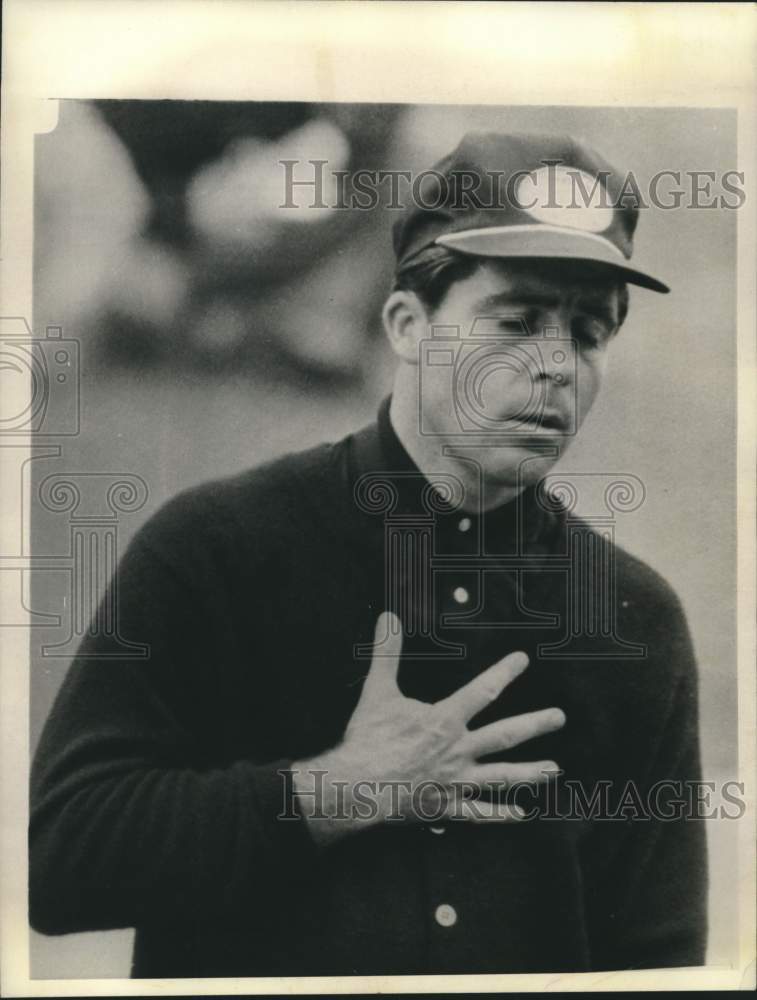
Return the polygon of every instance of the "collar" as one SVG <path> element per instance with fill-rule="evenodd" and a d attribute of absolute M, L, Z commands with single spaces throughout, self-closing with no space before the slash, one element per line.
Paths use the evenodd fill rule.
<path fill-rule="evenodd" d="M 536 501 L 536 487 L 528 487 L 517 497 L 482 514 L 468 513 L 459 508 L 460 490 L 456 477 L 448 473 L 426 476 L 417 466 L 399 439 L 389 416 L 391 396 L 387 396 L 380 404 L 376 422 L 353 435 L 353 497 L 363 513 L 376 515 L 383 514 L 384 518 L 434 523 L 437 537 L 445 549 L 451 544 L 456 549 L 461 538 L 479 539 L 487 552 L 511 553 L 519 549 L 531 552 L 544 551 L 555 517 Z"/>

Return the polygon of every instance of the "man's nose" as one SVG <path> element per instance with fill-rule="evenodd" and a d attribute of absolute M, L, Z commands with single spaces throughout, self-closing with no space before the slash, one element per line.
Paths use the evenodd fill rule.
<path fill-rule="evenodd" d="M 556 310 L 541 318 L 542 325 L 535 340 L 538 350 L 537 363 L 540 378 L 551 381 L 558 385 L 566 384 L 572 381 L 571 372 L 572 342 L 570 338 L 570 318 L 565 312 Z"/>

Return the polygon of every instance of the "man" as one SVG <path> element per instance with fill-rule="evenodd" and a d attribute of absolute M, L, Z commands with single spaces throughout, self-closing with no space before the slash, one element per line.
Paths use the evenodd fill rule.
<path fill-rule="evenodd" d="M 595 153 L 566 138 L 471 133 L 436 169 L 422 202 L 409 205 L 395 226 L 396 281 L 384 307 L 384 323 L 399 364 L 392 394 L 381 406 L 377 423 L 343 439 L 186 492 L 163 507 L 136 536 L 118 572 L 120 632 L 150 647 L 148 660 L 108 659 L 105 639 L 85 639 L 45 727 L 33 773 L 30 888 L 31 924 L 48 933 L 135 926 L 134 976 L 318 975 L 575 971 L 700 964 L 704 961 L 706 869 L 703 830 L 658 794 L 698 779 L 697 676 L 687 626 L 676 596 L 657 574 L 575 516 L 547 475 L 590 409 L 627 306 L 627 283 L 665 292 L 665 285 L 629 265 L 637 211 L 619 197 L 621 177 Z M 609 197 L 558 205 L 568 181 Z M 649 799 L 663 803 L 659 816 L 639 813 Z"/>

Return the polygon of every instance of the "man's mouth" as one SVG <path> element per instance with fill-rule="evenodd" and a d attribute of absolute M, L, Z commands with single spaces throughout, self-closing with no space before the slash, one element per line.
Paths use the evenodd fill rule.
<path fill-rule="evenodd" d="M 564 415 L 557 411 L 548 410 L 522 415 L 510 419 L 516 426 L 531 429 L 537 429 L 541 428 L 547 430 L 565 432 L 568 422 Z"/>

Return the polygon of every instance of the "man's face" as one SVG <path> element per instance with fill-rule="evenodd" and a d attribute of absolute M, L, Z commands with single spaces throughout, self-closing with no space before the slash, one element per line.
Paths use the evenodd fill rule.
<path fill-rule="evenodd" d="M 605 367 L 607 346 L 620 324 L 619 286 L 604 273 L 571 262 L 485 262 L 470 277 L 452 284 L 437 309 L 428 315 L 429 337 L 419 359 L 421 433 L 434 436 L 481 464 L 489 486 L 525 486 L 540 479 L 569 445 L 597 397 Z"/>

